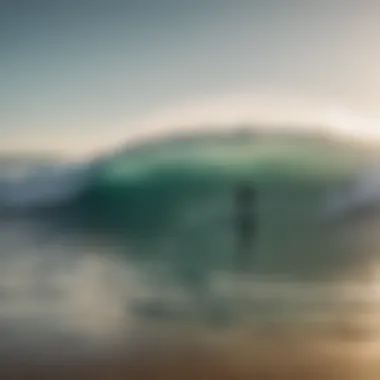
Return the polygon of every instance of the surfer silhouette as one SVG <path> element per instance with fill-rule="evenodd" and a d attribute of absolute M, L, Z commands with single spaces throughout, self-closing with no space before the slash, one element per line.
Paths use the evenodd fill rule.
<path fill-rule="evenodd" d="M 235 224 L 237 244 L 238 263 L 243 265 L 247 264 L 250 255 L 254 240 L 256 231 L 255 209 L 256 195 L 255 189 L 250 184 L 241 184 L 237 189 L 235 195 Z"/>

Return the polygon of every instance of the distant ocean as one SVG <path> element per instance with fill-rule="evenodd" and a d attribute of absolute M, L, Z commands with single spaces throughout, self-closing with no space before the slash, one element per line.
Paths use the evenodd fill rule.
<path fill-rule="evenodd" d="M 0 174 L 0 347 L 3 351 L 49 347 L 48 352 L 53 353 L 53 347 L 88 350 L 127 342 L 129 338 L 145 328 L 186 328 L 204 331 L 240 329 L 293 324 L 315 326 L 357 315 L 358 310 L 374 310 L 377 285 L 375 272 L 378 247 L 380 189 L 362 174 L 373 164 L 373 158 L 351 146 L 315 136 L 240 133 L 174 136 L 147 141 L 74 165 L 27 158 L 2 159 Z M 252 239 L 242 255 L 240 251 L 235 198 L 240 186 L 250 186 L 255 192 Z"/>

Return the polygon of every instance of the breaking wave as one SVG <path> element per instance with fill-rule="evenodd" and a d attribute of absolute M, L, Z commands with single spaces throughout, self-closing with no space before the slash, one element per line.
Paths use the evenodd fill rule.
<path fill-rule="evenodd" d="M 323 268 L 337 269 L 331 264 L 333 247 L 326 237 L 326 228 L 320 221 L 326 197 L 340 189 L 345 191 L 355 179 L 364 157 L 355 149 L 344 144 L 332 143 L 329 139 L 311 134 L 292 133 L 252 133 L 246 129 L 235 132 L 201 133 L 147 140 L 79 165 L 50 165 L 12 179 L 2 180 L 0 187 L 0 203 L 6 215 L 13 212 L 49 213 L 52 218 L 72 229 L 119 238 L 130 253 L 176 264 L 175 270 L 189 280 L 199 282 L 204 274 L 212 269 L 222 270 L 232 265 L 237 250 L 234 201 L 238 186 L 249 184 L 257 191 L 257 230 L 254 249 L 255 267 L 273 272 L 277 267 L 284 271 L 298 271 L 301 267 L 305 274 L 316 270 L 316 262 Z M 317 242 L 311 246 L 310 241 Z"/>

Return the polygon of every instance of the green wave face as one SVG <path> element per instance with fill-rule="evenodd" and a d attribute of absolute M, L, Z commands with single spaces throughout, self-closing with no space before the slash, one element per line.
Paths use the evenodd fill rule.
<path fill-rule="evenodd" d="M 320 140 L 310 139 L 284 139 L 235 136 L 160 141 L 129 149 L 108 159 L 95 170 L 92 181 L 73 206 L 80 217 L 97 230 L 117 233 L 124 241 L 130 252 L 138 256 L 179 263 L 182 269 L 194 273 L 204 270 L 232 268 L 244 255 L 245 266 L 257 271 L 283 273 L 325 274 L 341 266 L 341 258 L 334 241 L 336 230 L 321 219 L 320 214 L 328 194 L 336 188 L 348 186 L 359 169 L 362 158 L 352 149 Z M 239 222 L 242 211 L 237 207 L 236 197 L 240 187 L 249 185 L 256 192 L 248 229 L 253 228 L 245 248 L 240 248 L 241 232 Z"/>

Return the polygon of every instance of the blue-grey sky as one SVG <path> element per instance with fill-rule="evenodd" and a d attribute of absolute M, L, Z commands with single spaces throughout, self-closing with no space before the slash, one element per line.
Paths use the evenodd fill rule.
<path fill-rule="evenodd" d="M 368 112 L 380 117 L 380 73 L 378 67 L 380 55 L 380 3 L 369 0 L 172 0 L 1 0 L 0 5 L 0 149 L 44 149 L 85 150 L 111 135 L 122 140 L 133 127 L 131 120 L 147 117 L 158 110 L 175 108 L 176 104 L 223 95 L 255 92 L 269 89 L 308 98 L 331 99 L 362 112 Z"/>

